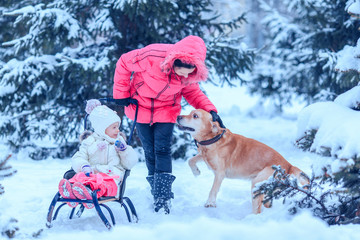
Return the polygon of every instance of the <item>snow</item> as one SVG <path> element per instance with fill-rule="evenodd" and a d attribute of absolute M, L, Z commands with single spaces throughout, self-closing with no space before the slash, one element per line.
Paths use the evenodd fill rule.
<path fill-rule="evenodd" d="M 352 158 L 360 153 L 360 136 L 359 138 L 360 127 L 358 123 L 360 122 L 360 112 L 352 110 L 346 107 L 344 107 L 333 102 L 320 102 L 309 106 L 300 113 L 299 117 L 298 134 L 298 138 L 302 137 L 307 130 L 317 129 L 318 130 L 311 148 L 313 150 L 320 153 L 323 147 L 331 147 L 331 155 L 340 158 Z"/>
<path fill-rule="evenodd" d="M 99 14 L 94 23 L 91 23 L 89 26 L 90 31 L 92 32 L 98 30 L 96 29 L 100 29 L 103 31 L 114 31 L 115 26 L 114 26 L 112 21 L 110 20 L 108 16 L 110 15 L 108 11 L 109 10 L 100 10 Z"/>
<path fill-rule="evenodd" d="M 345 93 L 344 94 L 340 94 L 334 101 L 336 103 L 349 108 L 356 108 L 359 104 L 360 106 L 360 86 L 356 86 Z"/>
<path fill-rule="evenodd" d="M 340 95 L 332 102 L 319 102 L 306 107 L 299 114 L 298 121 L 297 134 L 296 138 L 299 139 L 304 136 L 305 131 L 317 130 L 315 137 L 310 150 L 321 153 L 324 148 L 329 148 L 331 152 L 331 156 L 335 156 L 339 159 L 349 159 L 359 157 L 360 149 L 360 136 L 359 138 L 360 127 L 358 123 L 360 122 L 360 111 L 356 111 L 352 109 L 358 107 L 360 102 L 360 86 L 357 86 Z"/>
<path fill-rule="evenodd" d="M 9 164 L 18 171 L 14 176 L 5 178 L 0 182 L 5 188 L 5 194 L 0 196 L 0 228 L 6 227 L 9 219 L 12 217 L 18 220 L 19 231 L 14 239 L 29 239 L 41 229 L 39 239 L 61 240 L 66 239 L 162 239 L 227 239 L 293 239 L 356 239 L 360 237 L 357 225 L 329 226 L 323 221 L 312 216 L 310 212 L 305 210 L 294 216 L 288 214 L 287 206 L 276 200 L 272 208 L 266 209 L 259 215 L 253 215 L 251 211 L 250 182 L 246 180 L 225 179 L 221 187 L 217 200 L 217 208 L 205 208 L 204 205 L 213 182 L 213 174 L 203 162 L 198 165 L 202 175 L 194 178 L 186 161 L 179 160 L 173 162 L 173 173 L 177 178 L 172 186 L 176 197 L 172 202 L 171 214 L 154 213 L 151 207 L 152 199 L 146 179 L 147 171 L 144 161 L 139 163 L 132 169 L 125 193 L 133 202 L 139 215 L 139 223 L 128 223 L 124 212 L 118 204 L 112 203 L 107 204 L 113 209 L 117 224 L 112 231 L 108 231 L 103 225 L 95 210 L 86 210 L 81 218 L 71 220 L 67 219 L 70 208 L 64 207 L 50 229 L 45 228 L 47 212 L 51 201 L 57 190 L 57 186 L 64 172 L 70 168 L 70 159 L 50 159 L 39 161 L 30 160 L 24 151 L 10 159 Z M 331 164 L 334 160 L 309 152 L 303 152 L 293 145 L 297 132 L 296 112 L 300 111 L 302 103 L 282 114 L 268 114 L 269 109 L 259 107 L 259 98 L 249 96 L 243 88 L 219 88 L 208 84 L 203 86 L 213 102 L 217 107 L 226 127 L 239 134 L 262 141 L 280 152 L 288 161 L 297 166 L 310 175 L 312 170 L 317 171 L 325 164 Z M 330 112 L 344 107 L 334 103 L 324 103 Z M 8 151 L 5 146 L 0 145 L 1 156 L 5 156 Z M 182 113 L 187 113 L 193 108 L 187 107 Z M 320 123 L 317 118 L 312 124 Z M 346 131 L 351 127 L 344 125 Z M 360 142 L 358 137 L 352 141 Z M 257 111 L 257 115 L 249 114 Z"/>
<path fill-rule="evenodd" d="M 359 60 L 360 52 L 360 42 L 359 39 L 356 46 L 352 46 L 346 45 L 342 50 L 337 53 L 338 58 L 337 63 L 335 67 L 338 70 L 343 71 L 347 71 L 354 70 L 360 72 L 360 58 Z"/>
<path fill-rule="evenodd" d="M 12 59 L 8 62 L 4 68 L 0 69 L 0 73 L 3 77 L 0 81 L 0 86 L 6 86 L 5 90 L 1 89 L 0 92 L 1 95 L 5 94 L 12 90 L 17 90 L 14 86 L 8 84 L 12 79 L 16 79 L 18 76 L 21 81 L 25 81 L 30 82 L 34 81 L 42 72 L 47 71 L 51 72 L 54 71 L 54 65 L 56 64 L 56 60 L 53 56 L 49 55 L 45 55 L 41 56 L 31 56 L 27 58 L 23 61 L 20 61 L 16 59 Z M 36 66 L 35 68 L 30 66 Z"/>
<path fill-rule="evenodd" d="M 68 37 L 69 40 L 74 38 L 74 39 L 79 37 L 81 28 L 76 20 L 67 12 L 59 9 L 54 8 L 52 9 L 48 9 L 41 12 L 40 13 L 40 19 L 44 18 L 48 15 L 49 16 L 55 16 L 56 18 L 54 25 L 54 28 L 58 28 L 63 27 L 67 28 L 69 30 Z"/>
<path fill-rule="evenodd" d="M 6 95 L 6 94 L 14 92 L 16 90 L 15 86 L 6 84 L 5 82 L 0 82 L 0 95 L 1 97 Z"/>
<path fill-rule="evenodd" d="M 10 12 L 4 12 L 4 15 L 7 16 L 13 16 L 22 15 L 26 16 L 32 14 L 34 14 L 35 13 L 37 9 L 36 7 L 39 7 L 43 6 L 45 4 L 40 4 L 35 7 L 33 6 L 27 6 L 20 9 L 15 10 Z"/>
<path fill-rule="evenodd" d="M 360 1 L 358 0 L 354 0 L 356 1 L 348 1 L 348 3 L 350 3 L 347 9 L 348 13 L 350 14 L 354 14 L 359 15 L 360 13 Z"/>

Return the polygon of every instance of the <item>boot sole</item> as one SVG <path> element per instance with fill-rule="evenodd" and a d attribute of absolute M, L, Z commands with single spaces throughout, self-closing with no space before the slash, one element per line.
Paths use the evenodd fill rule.
<path fill-rule="evenodd" d="M 77 182 L 73 184 L 72 189 L 74 194 L 78 199 L 83 200 L 92 200 L 91 191 L 92 190 L 90 190 L 82 184 L 79 182 Z M 85 208 L 90 209 L 94 207 L 94 204 L 90 203 L 81 203 L 83 204 Z"/>
<path fill-rule="evenodd" d="M 59 183 L 59 187 L 58 185 L 60 195 L 65 199 L 76 199 L 76 197 L 73 192 L 72 189 L 71 183 L 66 179 L 62 179 Z M 67 202 L 67 205 L 72 208 L 75 208 L 78 204 L 79 203 L 73 202 Z"/>

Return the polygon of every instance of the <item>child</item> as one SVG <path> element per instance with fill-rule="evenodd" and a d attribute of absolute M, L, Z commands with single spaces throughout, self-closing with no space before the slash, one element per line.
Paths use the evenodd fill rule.
<path fill-rule="evenodd" d="M 118 196 L 118 184 L 123 178 L 125 169 L 130 169 L 139 161 L 136 153 L 132 147 L 127 145 L 119 130 L 120 119 L 116 112 L 101 104 L 98 100 L 92 99 L 87 102 L 86 111 L 89 115 L 89 119 L 94 130 L 94 132 L 85 131 L 82 135 L 81 145 L 79 149 L 72 158 L 72 168 L 77 174 L 69 180 L 63 178 L 59 184 L 59 193 L 65 198 L 86 200 L 92 198 L 91 194 L 93 190 L 99 190 L 96 197 L 107 196 Z M 79 203 L 71 202 L 66 203 L 71 207 L 76 207 Z M 85 208 L 92 208 L 94 204 L 84 203 Z"/>

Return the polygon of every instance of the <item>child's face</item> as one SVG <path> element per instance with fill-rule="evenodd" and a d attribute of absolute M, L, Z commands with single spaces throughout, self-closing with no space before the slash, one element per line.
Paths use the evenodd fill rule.
<path fill-rule="evenodd" d="M 119 122 L 116 122 L 110 125 L 110 126 L 106 128 L 105 133 L 107 135 L 111 138 L 112 138 L 116 139 L 119 132 L 120 132 L 119 127 Z"/>

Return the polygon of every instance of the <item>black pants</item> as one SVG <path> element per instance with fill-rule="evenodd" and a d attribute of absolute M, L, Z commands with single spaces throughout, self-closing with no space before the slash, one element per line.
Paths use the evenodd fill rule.
<path fill-rule="evenodd" d="M 171 148 L 171 141 L 174 127 L 175 123 L 154 123 L 153 125 L 138 123 L 136 125 L 137 132 L 139 136 L 142 143 L 145 155 L 147 168 L 148 168 L 148 175 L 154 175 L 154 173 L 172 173 Z"/>

